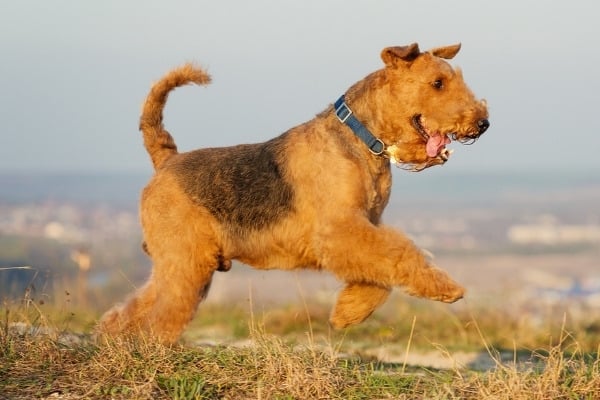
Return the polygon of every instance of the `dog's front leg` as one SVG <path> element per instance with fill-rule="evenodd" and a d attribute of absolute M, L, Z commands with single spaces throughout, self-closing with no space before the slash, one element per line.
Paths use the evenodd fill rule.
<path fill-rule="evenodd" d="M 391 287 L 385 287 L 364 283 L 355 282 L 357 283 L 348 283 L 340 293 L 330 316 L 330 323 L 334 328 L 339 329 L 362 322 L 372 314 L 374 310 L 386 301 L 391 291 Z"/>
<path fill-rule="evenodd" d="M 409 239 L 398 231 L 383 225 L 375 225 L 366 219 L 358 217 L 351 220 L 337 221 L 328 225 L 327 230 L 323 232 L 321 252 L 324 266 L 345 282 L 352 282 L 342 292 L 332 315 L 333 326 L 344 326 L 359 322 L 366 317 L 387 298 L 387 291 L 394 286 L 403 287 L 407 293 L 411 295 L 450 303 L 462 298 L 464 294 L 464 288 L 457 283 L 445 272 L 435 267 Z M 356 313 L 346 310 L 355 308 Z M 356 306 L 362 302 L 363 306 Z"/>

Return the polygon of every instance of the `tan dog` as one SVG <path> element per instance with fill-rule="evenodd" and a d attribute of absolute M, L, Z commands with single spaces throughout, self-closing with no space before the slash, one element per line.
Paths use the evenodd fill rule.
<path fill-rule="evenodd" d="M 420 52 L 417 44 L 386 48 L 380 53 L 385 66 L 352 86 L 339 100 L 316 117 L 267 142 L 178 153 L 173 138 L 162 126 L 162 113 L 169 92 L 176 87 L 190 83 L 207 85 L 211 78 L 201 69 L 188 65 L 175 69 L 154 85 L 144 105 L 140 126 L 156 172 L 142 194 L 141 215 L 146 250 L 155 264 L 149 281 L 123 305 L 114 307 L 103 316 L 98 328 L 100 333 L 113 335 L 145 332 L 166 343 L 175 342 L 208 292 L 213 273 L 218 270 L 229 270 L 234 259 L 259 269 L 291 269 L 304 268 L 329 271 L 346 283 L 332 312 L 330 321 L 336 329 L 361 322 L 385 301 L 393 287 L 403 287 L 408 294 L 451 303 L 463 297 L 464 289 L 431 263 L 404 234 L 381 223 L 380 218 L 389 198 L 391 186 L 391 161 L 415 170 L 445 163 L 451 153 L 445 148 L 451 139 L 463 142 L 476 140 L 489 127 L 486 103 L 476 99 L 464 82 L 460 71 L 452 68 L 444 59 L 452 59 L 461 47 L 457 45 Z"/>

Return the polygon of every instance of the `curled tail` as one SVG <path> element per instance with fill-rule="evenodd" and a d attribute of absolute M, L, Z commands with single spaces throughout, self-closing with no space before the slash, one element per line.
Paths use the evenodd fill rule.
<path fill-rule="evenodd" d="M 210 76 L 203 70 L 191 64 L 186 64 L 167 73 L 164 77 L 154 84 L 144 103 L 139 128 L 143 132 L 144 144 L 150 156 L 155 169 L 160 168 L 163 163 L 174 154 L 177 154 L 177 148 L 173 138 L 163 125 L 163 111 L 169 92 L 177 87 L 192 83 L 203 85 L 209 84 L 211 80 Z"/>

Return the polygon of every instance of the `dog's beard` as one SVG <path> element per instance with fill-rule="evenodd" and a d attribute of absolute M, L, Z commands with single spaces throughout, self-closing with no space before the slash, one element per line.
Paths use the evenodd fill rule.
<path fill-rule="evenodd" d="M 436 149 L 437 155 L 426 160 L 426 161 L 418 163 L 403 161 L 398 155 L 400 148 L 396 145 L 391 145 L 386 148 L 386 154 L 392 164 L 399 168 L 409 171 L 418 172 L 433 166 L 443 164 L 448 161 L 449 157 L 453 153 L 453 149 L 448 149 L 444 146 L 447 144 L 444 139 L 441 150 Z"/>

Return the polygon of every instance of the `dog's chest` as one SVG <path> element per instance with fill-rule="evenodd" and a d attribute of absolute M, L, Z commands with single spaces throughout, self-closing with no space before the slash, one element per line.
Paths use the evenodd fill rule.
<path fill-rule="evenodd" d="M 388 203 L 391 191 L 391 173 L 389 170 L 385 170 L 380 173 L 372 175 L 372 184 L 368 191 L 368 207 L 370 219 L 373 223 L 377 223 L 381 217 L 384 209 Z"/>

